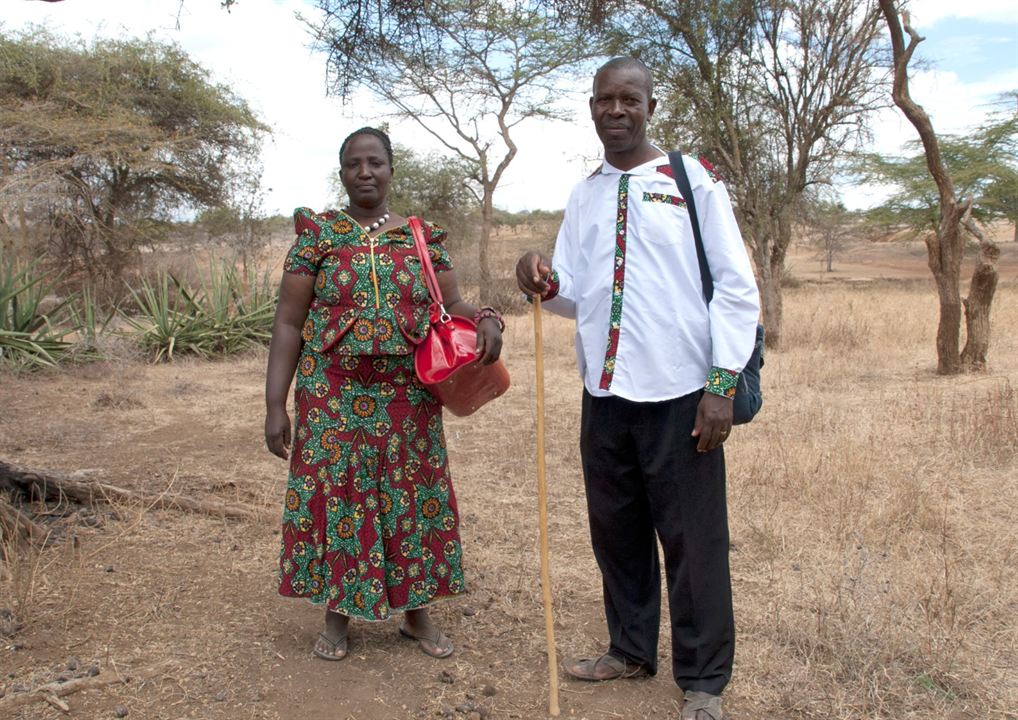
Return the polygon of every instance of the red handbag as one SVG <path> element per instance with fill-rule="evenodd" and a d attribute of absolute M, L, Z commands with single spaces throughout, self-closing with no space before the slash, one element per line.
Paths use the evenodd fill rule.
<path fill-rule="evenodd" d="M 450 412 L 458 416 L 470 415 L 487 402 L 501 395 L 508 389 L 510 382 L 509 374 L 500 360 L 486 366 L 479 362 L 476 354 L 477 328 L 472 319 L 447 313 L 426 245 L 420 219 L 409 216 L 408 221 L 431 300 L 429 311 L 430 329 L 425 339 L 415 347 L 414 364 L 417 377 Z"/>

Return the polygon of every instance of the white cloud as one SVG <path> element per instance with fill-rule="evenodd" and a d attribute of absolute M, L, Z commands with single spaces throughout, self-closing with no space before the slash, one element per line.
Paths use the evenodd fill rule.
<path fill-rule="evenodd" d="M 919 0 L 909 5 L 913 20 L 917 29 L 927 27 L 947 18 L 976 19 L 993 22 L 1011 23 L 1012 31 L 1018 19 L 1018 12 L 1014 0 L 967 0 L 963 2 L 956 0 Z"/>

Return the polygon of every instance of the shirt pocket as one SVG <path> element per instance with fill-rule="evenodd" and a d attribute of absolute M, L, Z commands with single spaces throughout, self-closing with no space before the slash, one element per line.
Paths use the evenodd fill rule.
<path fill-rule="evenodd" d="M 648 242 L 656 245 L 675 246 L 681 244 L 686 233 L 685 228 L 689 221 L 685 202 L 679 194 L 643 192 L 639 209 L 641 231 L 640 236 Z"/>

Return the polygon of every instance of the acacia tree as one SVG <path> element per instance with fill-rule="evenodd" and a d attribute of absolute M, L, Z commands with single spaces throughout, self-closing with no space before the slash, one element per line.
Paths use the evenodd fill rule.
<path fill-rule="evenodd" d="M 911 98 L 909 89 L 908 66 L 922 38 L 911 26 L 907 12 L 900 14 L 893 0 L 878 0 L 890 34 L 893 56 L 894 77 L 892 99 L 916 129 L 923 146 L 927 169 L 937 188 L 938 216 L 935 232 L 926 235 L 929 268 L 933 274 L 940 302 L 940 314 L 936 342 L 939 374 L 956 374 L 964 370 L 985 370 L 990 333 L 990 311 L 998 279 L 996 265 L 1000 249 L 979 230 L 971 218 L 972 197 L 960 197 L 931 120 L 923 108 Z M 967 337 L 964 349 L 959 351 L 963 300 L 960 293 L 961 266 L 964 248 L 963 225 L 979 238 L 980 248 L 977 264 L 970 282 L 969 294 L 964 303 Z"/>
<path fill-rule="evenodd" d="M 714 163 L 734 198 L 736 214 L 756 267 L 769 345 L 780 344 L 783 310 L 781 282 L 795 219 L 809 190 L 828 183 L 840 158 L 865 132 L 865 115 L 884 102 L 876 91 L 880 86 L 879 11 L 875 4 L 843 0 L 691 0 L 677 5 L 659 0 L 637 0 L 631 12 L 609 13 L 607 22 L 619 39 L 618 49 L 637 46 L 654 68 L 661 89 L 656 132 L 660 139 L 700 153 Z"/>
<path fill-rule="evenodd" d="M 938 142 L 944 163 L 950 173 L 958 196 L 972 198 L 971 218 L 982 225 L 1001 219 L 1014 223 L 1018 216 L 1018 114 L 1013 109 L 999 114 L 988 122 L 963 135 L 938 135 Z M 915 233 L 936 232 L 940 217 L 939 190 L 928 169 L 926 156 L 920 141 L 913 141 L 907 148 L 912 154 L 898 158 L 867 153 L 859 157 L 857 168 L 861 180 L 879 182 L 893 186 L 895 190 L 886 201 L 869 212 L 872 219 L 886 225 L 908 225 Z"/>
<path fill-rule="evenodd" d="M 1013 241 L 1018 243 L 1018 113 L 1015 109 L 1015 103 L 1018 99 L 1018 90 L 1013 90 L 1002 97 L 1000 103 L 1001 108 L 990 121 L 979 130 L 976 137 L 984 156 L 976 159 L 983 169 L 982 182 L 978 183 L 977 197 L 974 203 L 973 217 L 978 218 L 980 214 L 995 218 L 1003 218 L 1013 224 Z"/>
<path fill-rule="evenodd" d="M 845 208 L 842 203 L 823 199 L 816 199 L 806 204 L 802 217 L 803 229 L 811 245 L 815 248 L 817 257 L 823 265 L 826 272 L 833 272 L 834 259 L 845 251 L 850 239 L 859 233 L 861 224 L 857 216 Z"/>
<path fill-rule="evenodd" d="M 17 35 L 0 32 L 0 162 L 0 210 L 24 212 L 49 234 L 48 246 L 57 248 L 62 259 L 105 279 L 118 278 L 154 225 L 177 217 L 183 211 L 228 203 L 237 188 L 257 178 L 257 155 L 262 134 L 267 130 L 243 100 L 221 85 L 214 84 L 205 70 L 189 58 L 179 47 L 146 40 L 63 40 L 35 27 Z"/>
<path fill-rule="evenodd" d="M 488 255 L 494 213 L 493 196 L 504 174 L 518 152 L 512 131 L 529 118 L 565 117 L 555 106 L 568 73 L 595 54 L 595 45 L 574 26 L 556 21 L 550 13 L 534 5 L 507 3 L 496 0 L 440 0 L 418 4 L 356 0 L 318 0 L 324 18 L 315 25 L 318 48 L 327 52 L 331 88 L 344 95 L 363 87 L 392 109 L 394 116 L 411 120 L 469 166 L 482 221 L 478 246 L 481 301 L 487 302 L 493 287 Z"/>

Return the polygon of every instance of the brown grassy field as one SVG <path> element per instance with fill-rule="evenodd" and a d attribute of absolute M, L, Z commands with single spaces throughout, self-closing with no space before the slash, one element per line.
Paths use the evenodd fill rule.
<path fill-rule="evenodd" d="M 42 548 L 8 559 L 0 572 L 0 708 L 20 690 L 97 670 L 100 680 L 145 676 L 66 696 L 72 718 L 317 718 L 389 720 L 449 717 L 496 720 L 546 718 L 547 671 L 537 548 L 533 342 L 531 319 L 524 315 L 509 319 L 504 356 L 514 379 L 509 394 L 471 418 L 448 418 L 446 428 L 460 506 L 469 596 L 437 605 L 433 614 L 458 646 L 451 660 L 431 660 L 397 635 L 395 622 L 352 625 L 350 657 L 339 663 L 320 662 L 309 653 L 321 621 L 319 609 L 275 594 L 274 578 L 285 464 L 265 452 L 262 439 L 264 351 L 222 362 L 181 361 L 155 366 L 127 358 L 33 375 L 0 375 L 0 459 L 141 489 L 259 507 L 263 518 L 246 522 L 132 505 L 100 506 L 96 513 L 53 510 L 54 539 Z M 948 378 L 935 375 L 936 304 L 921 246 L 886 244 L 856 248 L 837 262 L 834 283 L 804 251 L 789 263 L 801 283 L 786 290 L 785 347 L 768 354 L 764 371 L 765 407 L 756 421 L 737 430 L 726 446 L 738 646 L 734 679 L 725 697 L 731 720 L 1018 719 L 1018 332 L 1018 248 L 1005 244 L 988 374 Z M 577 442 L 581 385 L 576 375 L 570 322 L 545 318 L 547 448 L 552 579 L 559 656 L 599 652 L 606 642 L 597 570 L 589 548 Z M 670 679 L 667 630 L 661 641 L 662 673 L 653 679 L 594 685 L 561 681 L 563 718 L 677 718 L 680 695 Z M 59 708 L 39 701 L 10 711 L 11 720 L 64 717 Z M 506 238 L 506 258 L 533 237 Z"/>

